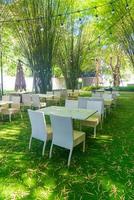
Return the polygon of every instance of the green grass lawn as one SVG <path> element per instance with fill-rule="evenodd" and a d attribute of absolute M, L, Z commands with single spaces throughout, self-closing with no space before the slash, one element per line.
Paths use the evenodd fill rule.
<path fill-rule="evenodd" d="M 28 145 L 30 134 L 30 127 L 27 114 L 24 114 L 24 118 L 21 122 L 19 116 L 13 120 L 10 124 L 7 120 L 0 123 L 0 200 L 17 199 L 31 200 L 33 199 L 37 200 L 41 199 L 58 200 L 133 200 L 134 198 L 134 93 L 124 93 L 119 97 L 117 108 L 114 108 L 111 113 L 106 119 L 102 130 L 98 129 L 98 135 L 96 139 L 91 138 L 91 134 L 93 134 L 93 129 L 86 130 L 87 134 L 86 143 L 86 152 L 83 154 L 81 145 L 74 149 L 70 168 L 68 170 L 67 165 L 68 151 L 54 146 L 53 156 L 51 160 L 48 159 L 48 155 L 50 146 L 48 142 L 44 158 L 41 156 L 42 146 L 41 142 L 33 140 L 31 152 L 28 149 Z"/>

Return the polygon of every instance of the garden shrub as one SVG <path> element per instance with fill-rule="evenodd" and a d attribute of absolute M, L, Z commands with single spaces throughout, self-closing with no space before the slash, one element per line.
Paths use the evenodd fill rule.
<path fill-rule="evenodd" d="M 102 88 L 99 86 L 86 86 L 81 89 L 84 91 L 91 91 L 96 90 Z"/>
<path fill-rule="evenodd" d="M 118 87 L 117 90 L 122 91 L 127 91 L 134 92 L 134 86 L 124 86 L 126 87 L 121 86 L 123 87 Z"/>

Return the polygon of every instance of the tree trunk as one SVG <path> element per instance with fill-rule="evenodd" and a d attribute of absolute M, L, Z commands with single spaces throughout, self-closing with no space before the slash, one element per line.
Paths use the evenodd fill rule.
<path fill-rule="evenodd" d="M 34 77 L 33 84 L 33 88 L 36 94 L 37 93 L 41 93 L 45 94 L 47 91 L 51 91 L 52 89 L 52 74 L 51 69 L 49 66 L 46 70 L 46 68 L 44 69 L 41 68 L 41 70 L 39 67 L 38 71 L 34 71 Z"/>
<path fill-rule="evenodd" d="M 67 76 L 65 74 L 64 78 L 65 76 L 65 80 L 67 88 L 67 89 L 71 89 L 73 93 L 76 88 L 77 90 L 77 80 L 78 76 L 77 78 L 75 71 L 74 73 L 73 70 L 70 70 L 70 71 Z"/>
<path fill-rule="evenodd" d="M 117 58 L 116 64 L 117 65 L 113 66 L 113 61 L 112 63 L 113 60 L 111 56 L 110 58 L 110 65 L 112 70 L 113 80 L 113 85 L 114 87 L 118 87 L 120 84 L 120 59 L 118 55 Z"/>
<path fill-rule="evenodd" d="M 99 84 L 99 80 L 100 68 L 100 64 L 99 59 L 96 59 L 96 85 L 98 88 Z"/>

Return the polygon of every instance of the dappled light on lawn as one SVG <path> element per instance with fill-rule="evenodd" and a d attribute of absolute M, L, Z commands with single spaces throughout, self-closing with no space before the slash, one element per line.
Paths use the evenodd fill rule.
<path fill-rule="evenodd" d="M 76 147 L 73 152 L 72 161 L 69 170 L 67 167 L 67 163 L 68 151 L 58 147 L 54 147 L 53 155 L 51 159 L 48 158 L 50 146 L 50 142 L 47 143 L 45 156 L 41 157 L 42 142 L 33 140 L 31 151 L 28 150 L 28 144 L 31 131 L 28 116 L 26 112 L 23 112 L 24 119 L 22 120 L 18 117 L 14 118 L 11 123 L 5 120 L 0 122 L 1 129 L 0 130 L 0 199 L 4 200 L 13 199 L 26 199 L 30 200 L 41 199 L 59 200 L 66 199 L 89 199 L 93 200 L 102 199 L 108 200 L 133 199 L 134 195 L 133 193 L 134 189 L 134 170 L 133 165 L 134 139 L 133 135 L 134 125 L 134 118 L 131 117 L 134 115 L 133 105 L 134 107 L 134 97 L 133 93 L 124 93 L 119 97 L 117 109 L 113 108 L 112 112 L 107 117 L 104 121 L 102 130 L 98 127 L 96 140 L 92 137 L 93 133 L 93 129 L 84 128 L 86 132 L 86 152 L 82 153 L 81 146 Z"/>

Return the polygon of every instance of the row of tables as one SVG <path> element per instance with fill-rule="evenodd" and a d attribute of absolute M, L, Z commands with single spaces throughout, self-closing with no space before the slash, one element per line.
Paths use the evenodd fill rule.
<path fill-rule="evenodd" d="M 97 110 L 93 110 L 79 109 L 71 109 L 59 106 L 51 106 L 47 107 L 37 110 L 42 112 L 46 115 L 53 115 L 51 114 L 60 115 L 66 117 L 71 117 L 72 119 L 81 120 L 85 120 L 93 115 L 97 112 Z M 0 106 L 2 106 L 7 104 L 11 104 L 14 102 L 10 101 L 0 101 Z"/>
<path fill-rule="evenodd" d="M 39 110 L 43 112 L 44 112 L 45 115 L 49 115 L 53 114 L 60 115 L 67 117 L 71 117 L 73 119 L 81 120 L 85 120 L 90 117 L 97 112 L 97 110 L 93 110 L 79 109 L 69 109 L 64 107 L 58 106 L 51 106 L 47 107 Z M 38 94 L 40 98 L 52 98 L 53 96 L 54 95 L 48 94 Z M 12 104 L 14 102 L 10 101 L 2 101 L 1 99 L 0 103 L 0 107 L 1 106 L 8 104 Z M 112 103 L 112 101 L 108 99 L 104 99 L 105 105 L 111 105 Z"/>
<path fill-rule="evenodd" d="M 44 94 L 38 93 L 40 94 L 36 94 L 41 98 L 54 98 L 56 95 L 57 97 L 57 95 L 53 93 L 51 94 Z M 13 95 L 18 96 L 22 96 L 24 94 L 30 94 L 32 97 L 32 93 L 22 92 L 12 92 L 8 94 L 12 96 Z"/>

